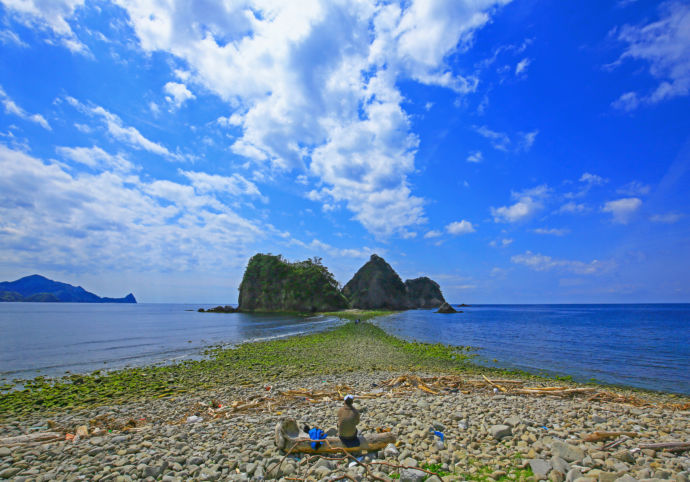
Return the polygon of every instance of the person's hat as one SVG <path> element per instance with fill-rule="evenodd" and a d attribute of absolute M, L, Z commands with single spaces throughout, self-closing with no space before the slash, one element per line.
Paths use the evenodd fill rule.
<path fill-rule="evenodd" d="M 354 400 L 354 396 L 350 394 L 349 394 L 345 396 L 344 399 L 346 401 L 350 400 Z"/>

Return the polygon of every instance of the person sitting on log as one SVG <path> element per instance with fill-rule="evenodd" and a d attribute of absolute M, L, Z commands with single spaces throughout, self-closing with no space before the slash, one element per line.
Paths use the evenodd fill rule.
<path fill-rule="evenodd" d="M 341 440 L 346 447 L 353 447 L 359 445 L 358 432 L 356 427 L 360 420 L 360 412 L 353 406 L 354 396 L 347 394 L 344 399 L 344 404 L 338 411 L 338 434 Z"/>

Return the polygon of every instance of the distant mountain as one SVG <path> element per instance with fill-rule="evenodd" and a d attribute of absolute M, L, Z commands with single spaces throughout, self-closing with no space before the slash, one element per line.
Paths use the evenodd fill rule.
<path fill-rule="evenodd" d="M 39 275 L 32 275 L 10 282 L 0 282 L 0 302 L 22 301 L 27 302 L 65 302 L 88 303 L 137 303 L 134 295 L 130 293 L 123 298 L 103 298 L 85 290 L 81 287 L 51 280 Z"/>

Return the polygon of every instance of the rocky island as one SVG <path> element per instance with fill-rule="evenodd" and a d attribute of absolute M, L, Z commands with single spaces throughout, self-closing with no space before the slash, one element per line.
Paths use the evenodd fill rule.
<path fill-rule="evenodd" d="M 392 267 L 380 256 L 373 254 L 368 262 L 363 265 L 343 289 L 343 293 L 348 299 L 352 308 L 363 309 L 382 309 L 399 310 L 423 308 L 433 308 L 441 306 L 445 301 L 439 285 L 428 277 L 422 277 L 405 281 L 404 283 Z"/>
<path fill-rule="evenodd" d="M 342 289 L 332 274 L 321 262 L 321 258 L 314 258 L 303 261 L 289 262 L 280 255 L 258 253 L 250 259 L 239 288 L 239 305 L 236 309 L 229 306 L 220 306 L 210 310 L 198 309 L 201 312 L 231 313 L 240 311 L 249 312 L 331 312 L 351 308 L 366 310 L 401 310 L 423 308 L 437 308 L 445 303 L 440 285 L 426 276 L 403 281 L 391 266 L 382 258 L 374 253 Z"/>
<path fill-rule="evenodd" d="M 279 255 L 265 254 L 256 254 L 250 259 L 239 288 L 239 311 L 283 311 L 300 312 L 335 311 L 348 308 L 348 301 L 340 291 L 338 283 L 319 258 L 315 258 L 293 263 L 289 262 Z"/>
<path fill-rule="evenodd" d="M 85 290 L 81 287 L 51 280 L 40 275 L 35 274 L 10 282 L 0 282 L 0 302 L 61 302 L 84 303 L 137 303 L 136 299 L 132 293 L 122 298 L 115 298 L 101 297 Z"/>

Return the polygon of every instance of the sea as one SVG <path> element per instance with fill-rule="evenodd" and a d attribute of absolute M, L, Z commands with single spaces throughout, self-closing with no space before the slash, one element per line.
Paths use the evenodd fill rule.
<path fill-rule="evenodd" d="M 412 310 L 378 318 L 374 322 L 388 332 L 404 339 L 475 348 L 476 363 L 553 376 L 569 376 L 578 381 L 594 381 L 690 395 L 690 304 L 579 305 L 476 305 L 456 308 L 464 313 L 439 315 L 432 310 Z M 199 313 L 196 309 L 214 306 L 199 304 L 145 304 L 15 303 L 0 303 L 0 382 L 39 376 L 57 377 L 70 373 L 84 373 L 202 358 L 206 346 L 232 346 L 245 342 L 258 341 L 321 331 L 343 322 L 335 317 L 276 314 L 233 314 Z"/>

